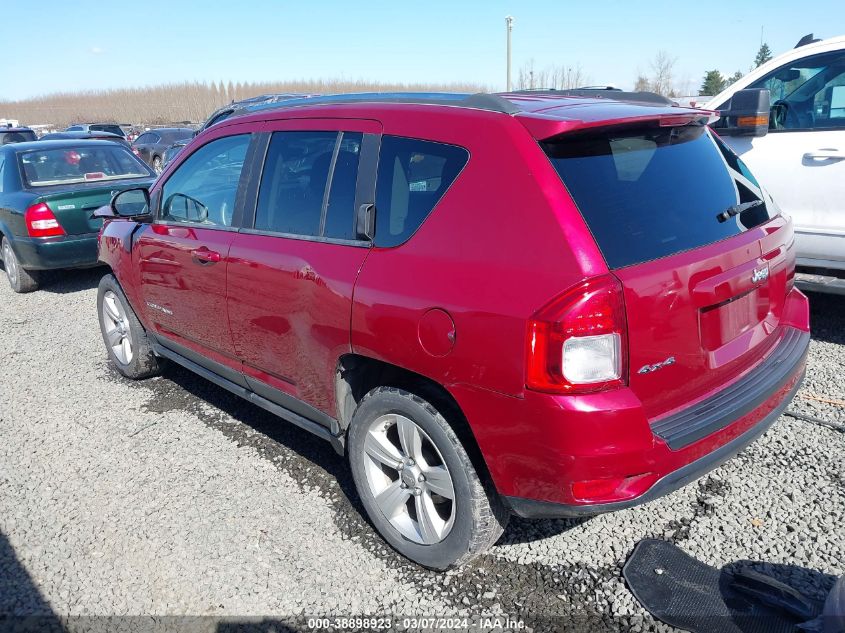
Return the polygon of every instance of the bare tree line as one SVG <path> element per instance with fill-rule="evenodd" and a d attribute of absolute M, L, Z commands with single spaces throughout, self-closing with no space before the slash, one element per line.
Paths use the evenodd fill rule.
<path fill-rule="evenodd" d="M 469 83 L 437 84 L 399 83 L 335 80 L 303 80 L 279 82 L 218 83 L 188 82 L 145 87 L 57 93 L 16 101 L 0 101 L 0 117 L 19 120 L 23 125 L 50 124 L 63 127 L 75 122 L 103 121 L 138 124 L 160 124 L 184 121 L 201 122 L 214 110 L 230 102 L 266 93 L 291 93 L 320 94 L 377 91 L 430 91 L 443 90 L 463 92 L 481 92 L 487 90 L 485 86 Z"/>
<path fill-rule="evenodd" d="M 530 59 L 519 69 L 516 80 L 516 88 L 521 90 L 528 89 L 553 89 L 564 90 L 582 87 L 589 83 L 589 78 L 584 73 L 580 65 L 553 65 L 540 68 L 536 68 L 534 59 Z"/>

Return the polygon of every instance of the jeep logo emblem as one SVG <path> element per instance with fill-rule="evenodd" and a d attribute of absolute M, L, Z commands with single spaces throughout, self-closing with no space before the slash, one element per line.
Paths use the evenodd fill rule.
<path fill-rule="evenodd" d="M 769 276 L 769 270 L 768 265 L 760 269 L 756 269 L 753 271 L 751 279 L 752 283 L 758 283 L 767 280 Z"/>

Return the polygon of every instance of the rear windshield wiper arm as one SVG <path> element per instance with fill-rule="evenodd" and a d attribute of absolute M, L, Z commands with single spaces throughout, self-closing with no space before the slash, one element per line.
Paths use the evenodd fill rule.
<path fill-rule="evenodd" d="M 748 210 L 765 204 L 764 200 L 756 200 L 748 202 L 742 203 L 731 206 L 716 216 L 719 222 L 724 222 L 737 215 Z"/>

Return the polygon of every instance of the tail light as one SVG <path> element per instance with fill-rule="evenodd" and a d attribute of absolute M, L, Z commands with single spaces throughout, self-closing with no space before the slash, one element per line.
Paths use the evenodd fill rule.
<path fill-rule="evenodd" d="M 65 235 L 65 232 L 61 226 L 53 213 L 45 203 L 38 203 L 27 208 L 24 215 L 25 222 L 28 232 L 31 237 L 45 237 Z"/>
<path fill-rule="evenodd" d="M 611 275 L 603 275 L 583 282 L 564 292 L 534 314 L 528 323 L 527 376 L 526 385 L 529 389 L 552 393 L 587 393 L 605 390 L 627 384 L 627 328 L 622 287 L 619 281 Z"/>
<path fill-rule="evenodd" d="M 140 157 L 140 153 L 138 149 L 134 147 L 132 147 L 131 150 L 133 153 L 135 155 L 139 157 Z"/>

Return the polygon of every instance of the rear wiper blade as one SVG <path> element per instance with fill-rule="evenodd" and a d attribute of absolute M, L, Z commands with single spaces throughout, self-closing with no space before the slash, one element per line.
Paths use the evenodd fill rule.
<path fill-rule="evenodd" d="M 716 216 L 719 222 L 724 222 L 733 217 L 748 210 L 765 204 L 764 200 L 756 200 L 748 202 L 742 203 L 731 206 Z"/>

